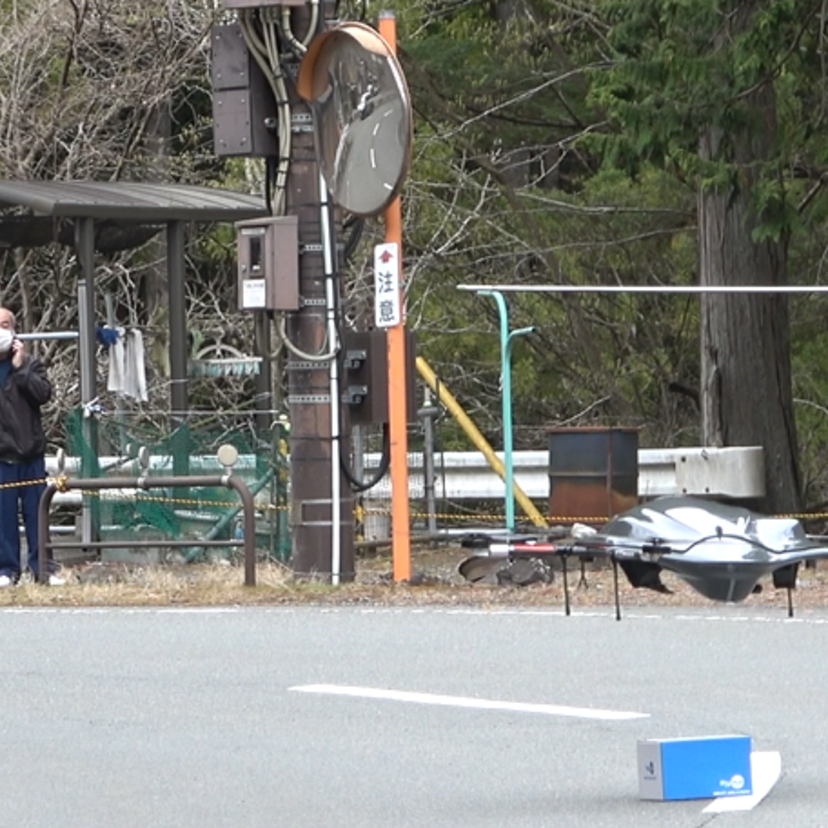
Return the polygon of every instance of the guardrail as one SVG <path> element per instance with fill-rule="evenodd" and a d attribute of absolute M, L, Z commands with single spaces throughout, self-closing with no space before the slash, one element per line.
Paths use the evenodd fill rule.
<path fill-rule="evenodd" d="M 690 447 L 671 449 L 652 448 L 638 450 L 638 490 L 640 498 L 649 499 L 659 496 L 688 494 L 737 499 L 759 498 L 765 495 L 763 450 L 761 446 L 712 448 Z M 434 499 L 453 501 L 502 499 L 505 494 L 505 484 L 479 452 L 440 452 L 435 457 Z M 543 500 L 549 497 L 550 486 L 548 450 L 513 451 L 513 464 L 516 481 L 532 500 Z M 410 452 L 409 457 L 409 494 L 412 499 L 423 499 L 425 495 L 424 465 L 422 452 Z M 138 473 L 138 460 L 120 462 L 117 457 L 99 459 L 102 468 L 115 467 L 124 474 Z M 190 468 L 206 474 L 220 469 L 219 464 L 213 456 L 192 456 Z M 256 461 L 254 455 L 240 455 L 233 470 L 243 478 L 254 472 Z M 381 500 L 390 498 L 390 482 L 387 475 L 365 495 L 368 499 Z M 168 456 L 150 456 L 149 470 L 171 469 L 172 461 Z M 56 502 L 81 504 L 81 493 L 75 490 L 57 493 Z M 66 457 L 64 465 L 64 474 L 78 473 L 80 467 L 79 457 Z M 368 453 L 363 464 L 367 470 L 379 468 L 379 453 Z M 47 457 L 47 474 L 57 474 L 58 460 L 54 457 Z"/>
<path fill-rule="evenodd" d="M 737 499 L 749 499 L 763 497 L 765 493 L 763 447 L 739 447 L 709 448 L 692 447 L 677 449 L 639 449 L 638 454 L 638 496 L 646 500 L 665 495 L 699 495 Z M 491 500 L 505 498 L 505 484 L 479 452 L 443 452 L 435 456 L 434 496 L 436 500 Z M 550 492 L 549 451 L 513 451 L 514 478 L 532 500 L 548 499 Z M 411 452 L 409 456 L 409 490 L 411 499 L 425 498 L 425 484 L 422 453 Z M 385 500 L 391 485 L 386 476 L 366 494 L 366 499 Z M 378 468 L 380 460 L 379 453 L 366 456 L 365 468 Z"/>

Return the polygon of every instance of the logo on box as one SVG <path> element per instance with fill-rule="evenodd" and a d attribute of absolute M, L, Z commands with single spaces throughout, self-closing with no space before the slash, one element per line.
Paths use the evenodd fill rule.
<path fill-rule="evenodd" d="M 726 789 L 729 788 L 733 790 L 741 790 L 745 784 L 745 780 L 743 776 L 739 774 L 735 774 L 728 780 L 719 780 L 719 786 Z"/>

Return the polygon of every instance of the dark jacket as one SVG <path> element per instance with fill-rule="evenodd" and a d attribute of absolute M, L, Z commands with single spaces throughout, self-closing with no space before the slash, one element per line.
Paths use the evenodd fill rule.
<path fill-rule="evenodd" d="M 10 366 L 5 381 L 0 388 L 0 461 L 11 462 L 26 462 L 45 455 L 46 440 L 42 424 L 40 409 L 51 398 L 52 388 L 42 361 L 26 355 L 22 366 L 17 369 Z"/>

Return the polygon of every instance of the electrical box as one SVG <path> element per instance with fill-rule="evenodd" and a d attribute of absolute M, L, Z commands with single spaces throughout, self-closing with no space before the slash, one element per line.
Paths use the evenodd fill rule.
<path fill-rule="evenodd" d="M 235 224 L 237 236 L 238 280 L 238 305 L 241 310 L 267 310 L 296 311 L 300 309 L 299 290 L 299 245 L 297 216 L 282 216 L 240 221 Z"/>
<path fill-rule="evenodd" d="M 213 132 L 215 153 L 219 156 L 265 157 L 279 155 L 276 131 L 276 107 L 271 87 L 262 69 L 250 53 L 238 24 L 214 26 L 211 30 L 211 74 L 213 93 Z"/>
<path fill-rule="evenodd" d="M 342 402 L 349 408 L 351 425 L 379 424 L 388 422 L 388 378 L 387 329 L 381 328 L 362 332 L 349 332 L 344 335 L 342 345 Z M 406 330 L 406 383 L 407 423 L 417 422 L 417 410 L 415 381 L 415 341 L 412 333 Z"/>

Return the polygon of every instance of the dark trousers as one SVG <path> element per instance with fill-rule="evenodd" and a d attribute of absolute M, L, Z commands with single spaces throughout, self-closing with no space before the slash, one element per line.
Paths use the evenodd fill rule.
<path fill-rule="evenodd" d="M 44 457 L 27 462 L 13 463 L 0 462 L 0 573 L 16 580 L 21 571 L 20 550 L 19 516 L 22 512 L 28 550 L 28 567 L 36 579 L 38 576 L 38 554 L 39 548 L 38 525 L 38 504 L 46 486 L 44 482 L 34 483 L 30 481 L 45 481 L 45 462 Z"/>

